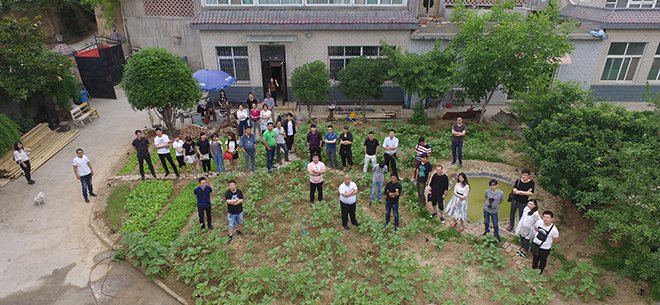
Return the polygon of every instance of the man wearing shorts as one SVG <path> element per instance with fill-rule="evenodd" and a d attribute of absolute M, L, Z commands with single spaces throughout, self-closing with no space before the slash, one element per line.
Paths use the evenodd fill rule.
<path fill-rule="evenodd" d="M 440 219 L 441 223 L 445 223 L 445 219 L 443 218 L 444 202 L 449 186 L 449 181 L 446 175 L 442 166 L 438 164 L 436 167 L 436 171 L 433 175 L 430 180 L 429 186 L 429 190 L 431 194 L 431 199 L 433 210 L 431 217 L 436 217 L 439 211 L 440 215 Z"/>
<path fill-rule="evenodd" d="M 236 233 L 238 236 L 242 236 L 240 229 L 243 223 L 243 213 L 242 204 L 244 199 L 243 192 L 239 189 L 237 189 L 236 182 L 235 180 L 230 180 L 228 185 L 230 189 L 225 193 L 225 197 L 227 204 L 228 212 L 227 216 L 228 222 L 229 244 L 234 240 L 233 231 L 236 226 Z"/>

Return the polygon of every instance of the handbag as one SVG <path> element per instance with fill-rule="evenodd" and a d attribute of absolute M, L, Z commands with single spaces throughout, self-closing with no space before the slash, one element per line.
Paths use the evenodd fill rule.
<path fill-rule="evenodd" d="M 228 160 L 234 159 L 233 158 L 233 154 L 228 151 L 227 151 L 223 153 L 223 159 Z"/>
<path fill-rule="evenodd" d="M 515 195 L 513 191 L 513 188 L 509 195 L 507 201 L 509 202 L 513 202 L 515 197 Z M 514 189 L 517 189 L 519 180 L 516 180 L 514 187 Z"/>
<path fill-rule="evenodd" d="M 210 160 L 210 155 L 208 154 L 201 154 L 200 159 L 201 160 Z"/>

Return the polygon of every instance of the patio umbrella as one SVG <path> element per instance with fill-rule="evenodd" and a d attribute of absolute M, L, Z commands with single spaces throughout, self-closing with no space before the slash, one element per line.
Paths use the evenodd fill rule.
<path fill-rule="evenodd" d="M 51 51 L 61 53 L 67 56 L 73 56 L 75 55 L 77 51 L 71 47 L 65 44 L 59 44 Z"/>
<path fill-rule="evenodd" d="M 199 87 L 204 91 L 216 91 L 227 88 L 236 83 L 236 79 L 229 74 L 223 71 L 215 69 L 206 69 L 202 70 L 199 70 L 193 73 L 193 77 L 199 81 Z"/>

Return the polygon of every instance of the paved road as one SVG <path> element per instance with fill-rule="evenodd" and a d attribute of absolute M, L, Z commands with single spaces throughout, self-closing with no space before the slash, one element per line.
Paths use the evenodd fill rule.
<path fill-rule="evenodd" d="M 127 146 L 134 137 L 133 131 L 149 124 L 146 113 L 132 111 L 121 89 L 116 88 L 118 100 L 93 99 L 90 103 L 92 107 L 97 108 L 101 117 L 80 130 L 80 136 L 32 174 L 37 183 L 30 187 L 22 177 L 0 189 L 0 304 L 95 304 L 87 285 L 91 267 L 100 254 L 105 253 L 108 249 L 89 229 L 90 214 L 96 198 L 90 197 L 92 203 L 85 203 L 82 197 L 80 184 L 72 172 L 72 163 L 76 148 L 83 148 L 90 159 L 95 171 L 94 186 L 97 193 L 107 192 L 104 179 L 116 173 L 109 172 L 114 162 L 123 162 Z M 112 269 L 106 289 L 121 298 L 123 304 L 179 304 L 143 275 L 123 264 Z M 46 203 L 41 206 L 33 205 L 33 198 L 41 191 L 47 195 Z M 105 272 L 95 270 L 92 279 L 97 286 Z M 112 299 L 103 298 L 102 304 L 114 304 Z M 143 296 L 149 296 L 149 301 L 144 301 Z M 96 268 L 105 270 L 105 265 Z"/>

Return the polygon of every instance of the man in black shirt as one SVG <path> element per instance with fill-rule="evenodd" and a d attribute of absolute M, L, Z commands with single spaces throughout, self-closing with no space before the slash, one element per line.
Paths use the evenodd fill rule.
<path fill-rule="evenodd" d="M 137 157 L 139 164 L 139 170 L 142 180 L 145 180 L 143 162 L 146 161 L 149 168 L 153 177 L 156 178 L 156 175 L 152 163 L 149 152 L 149 146 L 150 144 L 148 140 L 142 136 L 142 132 L 140 130 L 136 130 L 135 133 L 136 137 L 137 138 L 133 140 L 132 144 L 137 153 Z"/>
<path fill-rule="evenodd" d="M 418 177 L 416 181 L 417 182 L 418 198 L 418 204 L 422 206 L 426 206 L 426 201 L 425 190 L 427 185 L 428 187 L 429 182 L 428 178 L 432 170 L 432 165 L 428 161 L 428 156 L 425 152 L 421 156 L 421 162 L 417 168 L 415 168 L 415 172 L 414 176 Z"/>
<path fill-rule="evenodd" d="M 254 98 L 253 92 L 248 94 L 248 98 L 246 101 L 248 113 L 251 110 L 249 109 L 253 109 L 253 106 L 251 105 L 259 103 L 259 100 Z"/>
<path fill-rule="evenodd" d="M 368 137 L 365 141 L 364 145 L 365 149 L 365 156 L 364 161 L 363 172 L 367 172 L 369 161 L 372 163 L 371 167 L 373 168 L 377 163 L 377 156 L 379 144 L 378 140 L 374 138 L 374 131 L 369 131 Z"/>
<path fill-rule="evenodd" d="M 390 212 L 393 211 L 394 217 L 394 221 L 395 231 L 399 230 L 398 229 L 399 221 L 399 214 L 398 209 L 399 205 L 399 198 L 402 194 L 402 185 L 398 182 L 398 178 L 396 174 L 391 174 L 390 180 L 385 187 L 384 193 L 386 197 L 386 222 L 384 228 L 389 223 L 390 219 Z"/>
<path fill-rule="evenodd" d="M 240 229 L 243 223 L 243 213 L 242 204 L 244 199 L 243 192 L 237 188 L 235 180 L 230 180 L 228 184 L 229 189 L 225 194 L 225 198 L 227 203 L 228 213 L 227 217 L 228 221 L 229 243 L 231 243 L 234 239 L 233 235 L 234 227 L 236 227 L 236 235 L 242 236 Z"/>
<path fill-rule="evenodd" d="M 443 218 L 444 202 L 449 186 L 449 181 L 446 175 L 442 166 L 438 164 L 436 167 L 436 171 L 430 180 L 429 186 L 429 190 L 431 194 L 431 198 L 433 209 L 433 213 L 431 217 L 437 216 L 439 209 L 441 223 L 445 223 L 445 219 Z"/>
<path fill-rule="evenodd" d="M 354 164 L 353 164 L 351 147 L 353 140 L 353 134 L 348 131 L 349 129 L 348 124 L 343 127 L 344 132 L 340 135 L 339 139 L 340 147 L 340 156 L 342 160 L 342 164 L 345 171 L 347 162 L 349 166 L 348 170 L 350 170 Z"/>
<path fill-rule="evenodd" d="M 514 195 L 514 199 L 511 203 L 510 212 L 510 226 L 505 230 L 512 231 L 515 227 L 515 219 L 516 211 L 518 211 L 518 219 L 522 218 L 522 215 L 524 208 L 528 204 L 529 196 L 534 195 L 535 183 L 530 177 L 530 169 L 523 169 L 521 179 L 519 179 L 514 183 L 514 187 L 513 191 Z"/>

